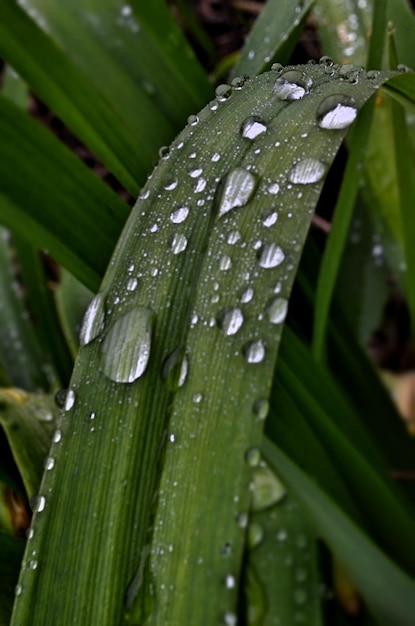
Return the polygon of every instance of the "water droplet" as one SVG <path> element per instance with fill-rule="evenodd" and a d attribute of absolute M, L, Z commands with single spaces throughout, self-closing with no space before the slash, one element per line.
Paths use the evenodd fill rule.
<path fill-rule="evenodd" d="M 104 373 L 114 382 L 123 383 L 132 383 L 143 375 L 146 369 L 150 355 L 152 331 L 156 315 L 152 309 L 145 307 L 137 307 L 118 318 L 108 331 L 101 346 Z"/>
<path fill-rule="evenodd" d="M 55 465 L 55 458 L 53 457 L 48 456 L 45 460 L 44 465 L 45 470 L 49 470 L 48 471 L 53 469 Z"/>
<path fill-rule="evenodd" d="M 193 185 L 193 189 L 195 193 L 201 193 L 206 188 L 207 182 L 204 178 L 199 178 L 195 184 Z"/>
<path fill-rule="evenodd" d="M 286 530 L 284 529 L 280 529 L 277 534 L 276 536 L 277 536 L 278 541 L 282 542 L 282 543 L 286 541 L 288 537 L 288 534 Z"/>
<path fill-rule="evenodd" d="M 174 434 L 172 432 L 169 436 L 169 441 L 172 443 L 174 443 L 176 438 Z"/>
<path fill-rule="evenodd" d="M 33 508 L 34 512 L 38 513 L 43 511 L 45 509 L 46 503 L 46 498 L 40 495 L 35 498 L 34 508 L 33 506 Z"/>
<path fill-rule="evenodd" d="M 175 178 L 169 178 L 166 180 L 164 182 L 163 186 L 166 191 L 171 191 L 175 189 L 177 187 L 178 183 L 178 179 L 174 177 Z"/>
<path fill-rule="evenodd" d="M 37 569 L 38 565 L 38 561 L 33 559 L 29 561 L 29 567 L 32 571 L 33 570 Z"/>
<path fill-rule="evenodd" d="M 241 297 L 241 302 L 243 303 L 247 303 L 251 301 L 254 295 L 254 290 L 251 288 L 249 287 L 243 291 Z"/>
<path fill-rule="evenodd" d="M 196 126 L 199 122 L 199 117 L 196 115 L 190 115 L 187 120 L 188 124 L 192 126 Z"/>
<path fill-rule="evenodd" d="M 233 209 L 245 206 L 251 198 L 255 190 L 256 184 L 256 177 L 250 172 L 242 168 L 236 168 L 228 173 L 219 189 L 218 206 L 218 216 L 220 217 L 227 213 Z"/>
<path fill-rule="evenodd" d="M 182 223 L 186 220 L 188 216 L 190 211 L 188 207 L 184 206 L 182 206 L 177 209 L 170 214 L 170 218 L 171 222 L 177 224 Z"/>
<path fill-rule="evenodd" d="M 62 439 L 62 431 L 59 429 L 57 429 L 53 431 L 52 438 L 53 443 L 59 443 Z"/>
<path fill-rule="evenodd" d="M 174 391 L 183 386 L 187 379 L 189 367 L 189 364 L 187 356 L 183 354 L 183 350 L 182 346 L 177 347 L 166 359 L 163 366 L 163 377 L 166 381 L 169 389 Z"/>
<path fill-rule="evenodd" d="M 219 266 L 220 270 L 224 271 L 228 271 L 232 266 L 232 262 L 231 257 L 230 257 L 227 255 L 223 255 L 220 260 L 219 262 Z"/>
<path fill-rule="evenodd" d="M 296 70 L 288 70 L 282 74 L 275 82 L 273 92 L 278 98 L 289 101 L 303 98 L 309 91 L 312 85 L 312 79 L 303 72 Z"/>
<path fill-rule="evenodd" d="M 259 265 L 264 268 L 267 269 L 276 267 L 282 263 L 285 259 L 285 255 L 281 248 L 275 243 L 272 243 L 264 246 L 259 257 Z"/>
<path fill-rule="evenodd" d="M 203 173 L 203 169 L 200 167 L 192 167 L 188 169 L 188 173 L 191 178 L 198 178 Z"/>
<path fill-rule="evenodd" d="M 186 249 L 187 245 L 187 239 L 185 235 L 180 233 L 176 233 L 173 237 L 171 245 L 171 248 L 174 255 L 180 254 L 181 253 Z"/>
<path fill-rule="evenodd" d="M 248 530 L 248 535 L 247 539 L 249 548 L 252 549 L 256 547 L 256 546 L 260 544 L 264 536 L 264 531 L 262 526 L 258 523 L 254 522 L 255 523 L 250 524 Z"/>
<path fill-rule="evenodd" d="M 317 109 L 316 116 L 318 126 L 324 129 L 335 130 L 345 129 L 352 124 L 356 117 L 358 112 L 354 99 L 348 96 L 341 94 L 329 96 L 322 101 Z"/>
<path fill-rule="evenodd" d="M 216 152 L 212 155 L 211 160 L 213 162 L 218 162 L 220 160 L 221 156 L 219 153 Z"/>
<path fill-rule="evenodd" d="M 320 65 L 333 66 L 334 64 L 334 62 L 332 58 L 326 55 L 322 55 L 324 56 L 320 57 L 319 62 Z"/>
<path fill-rule="evenodd" d="M 267 306 L 266 310 L 269 320 L 273 324 L 281 324 L 285 319 L 287 314 L 288 308 L 288 301 L 284 298 L 279 297 L 271 300 Z"/>
<path fill-rule="evenodd" d="M 226 84 L 221 84 L 215 89 L 215 93 L 218 100 L 220 102 L 226 101 L 231 95 L 232 93 L 232 89 L 230 85 Z"/>
<path fill-rule="evenodd" d="M 275 195 L 279 193 L 280 187 L 278 183 L 274 182 L 275 183 L 271 183 L 268 187 L 268 192 L 273 195 Z"/>
<path fill-rule="evenodd" d="M 242 512 L 238 514 L 236 520 L 239 527 L 244 529 L 247 528 L 249 521 L 249 517 L 248 513 L 244 512 Z"/>
<path fill-rule="evenodd" d="M 234 614 L 229 612 L 225 612 L 223 616 L 223 624 L 225 624 L 225 626 L 237 626 L 237 616 Z"/>
<path fill-rule="evenodd" d="M 137 289 L 138 282 L 137 278 L 130 278 L 127 282 L 127 283 L 126 287 L 128 291 L 135 291 L 136 287 Z"/>
<path fill-rule="evenodd" d="M 195 393 L 194 395 L 193 393 L 192 399 L 194 403 L 198 404 L 202 401 L 203 397 L 201 393 Z"/>
<path fill-rule="evenodd" d="M 228 589 L 232 589 L 236 587 L 236 580 L 234 576 L 232 575 L 227 575 L 225 578 L 225 587 Z"/>
<path fill-rule="evenodd" d="M 245 460 L 250 467 L 257 467 L 259 464 L 261 460 L 261 456 L 260 451 L 258 448 L 254 447 L 250 447 L 245 453 Z"/>
<path fill-rule="evenodd" d="M 248 363 L 258 363 L 262 362 L 265 356 L 265 348 L 264 343 L 260 340 L 256 341 L 252 341 L 247 343 L 243 348 L 243 353 L 245 358 Z"/>
<path fill-rule="evenodd" d="M 64 406 L 64 410 L 66 411 L 70 411 L 73 407 L 75 403 L 75 399 L 76 399 L 74 390 L 70 388 L 67 392 Z"/>
<path fill-rule="evenodd" d="M 253 411 L 256 416 L 258 420 L 265 420 L 269 412 L 270 404 L 269 406 L 269 401 L 265 398 L 259 398 L 254 402 L 253 407 Z"/>
<path fill-rule="evenodd" d="M 231 86 L 235 89 L 242 89 L 247 81 L 249 80 L 249 76 L 245 75 L 240 75 L 242 76 L 235 77 L 231 82 Z"/>
<path fill-rule="evenodd" d="M 268 508 L 274 505 L 280 501 L 285 497 L 286 493 L 285 487 L 281 482 L 269 468 L 266 466 L 264 467 L 257 467 L 253 474 L 253 482 L 252 501 L 251 505 L 253 511 L 260 511 Z"/>
<path fill-rule="evenodd" d="M 288 180 L 294 184 L 309 184 L 318 182 L 322 179 L 326 172 L 326 166 L 318 159 L 307 157 L 297 162 L 292 168 L 288 174 Z"/>
<path fill-rule="evenodd" d="M 262 222 L 264 226 L 268 228 L 272 226 L 277 222 L 278 218 L 278 213 L 275 211 L 271 211 L 264 217 L 263 222 Z"/>
<path fill-rule="evenodd" d="M 30 540 L 34 537 L 34 530 L 33 528 L 29 528 L 28 530 L 27 528 L 26 535 L 27 539 Z"/>
<path fill-rule="evenodd" d="M 158 155 L 159 153 L 159 158 L 163 160 L 168 160 L 170 156 L 170 150 L 168 146 L 162 146 L 159 150 Z"/>
<path fill-rule="evenodd" d="M 228 232 L 227 241 L 227 243 L 230 245 L 234 245 L 241 239 L 241 235 L 239 231 L 235 230 Z"/>
<path fill-rule="evenodd" d="M 241 309 L 237 308 L 225 308 L 220 311 L 217 321 L 220 328 L 226 336 L 235 335 L 239 331 L 243 324 L 244 318 Z"/>
<path fill-rule="evenodd" d="M 242 123 L 241 128 L 241 133 L 242 137 L 252 140 L 261 134 L 265 133 L 267 131 L 267 127 L 265 123 L 259 117 L 255 116 L 250 116 Z"/>
<path fill-rule="evenodd" d="M 23 590 L 23 589 L 22 585 L 18 584 L 15 588 L 15 596 L 17 597 L 21 595 Z"/>
<path fill-rule="evenodd" d="M 80 344 L 83 346 L 88 344 L 99 335 L 103 328 L 105 312 L 104 303 L 104 296 L 99 292 L 91 301 L 84 316 L 80 333 Z"/>

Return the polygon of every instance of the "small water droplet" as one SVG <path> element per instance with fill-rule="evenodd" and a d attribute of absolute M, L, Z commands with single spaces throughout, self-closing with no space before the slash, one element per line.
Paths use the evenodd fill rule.
<path fill-rule="evenodd" d="M 221 271 L 228 271 L 232 266 L 232 262 L 231 257 L 230 257 L 227 255 L 223 255 L 220 260 L 219 263 L 219 267 Z"/>
<path fill-rule="evenodd" d="M 188 169 L 188 173 L 191 178 L 198 178 L 203 173 L 203 169 L 200 167 L 192 167 Z"/>
<path fill-rule="evenodd" d="M 231 82 L 231 86 L 235 89 L 242 89 L 247 81 L 249 80 L 249 76 L 245 75 L 240 75 L 242 76 L 235 77 Z"/>
<path fill-rule="evenodd" d="M 269 401 L 265 398 L 259 398 L 254 402 L 253 407 L 253 411 L 256 416 L 258 420 L 265 420 L 269 412 L 270 404 L 269 406 Z"/>
<path fill-rule="evenodd" d="M 15 588 L 15 596 L 17 597 L 21 595 L 23 590 L 23 589 L 22 585 L 18 584 Z"/>
<path fill-rule="evenodd" d="M 193 185 L 193 189 L 195 193 L 201 193 L 206 188 L 207 182 L 204 178 L 199 178 L 195 184 Z"/>
<path fill-rule="evenodd" d="M 192 126 L 196 126 L 199 122 L 199 117 L 196 115 L 190 115 L 187 120 L 188 124 Z"/>
<path fill-rule="evenodd" d="M 49 456 L 45 459 L 44 466 L 45 470 L 49 471 L 53 469 L 55 465 L 55 458 L 50 456 Z"/>
<path fill-rule="evenodd" d="M 137 307 L 118 318 L 108 331 L 101 345 L 101 349 L 104 373 L 114 382 L 123 383 L 132 383 L 143 375 L 146 369 L 150 355 L 153 325 L 155 320 L 155 314 L 152 309 L 145 307 Z"/>
<path fill-rule="evenodd" d="M 304 185 L 318 182 L 322 179 L 326 172 L 326 165 L 324 164 L 318 159 L 307 157 L 297 162 L 292 168 L 288 174 L 288 180 L 294 184 L 302 184 Z"/>
<path fill-rule="evenodd" d="M 57 429 L 53 431 L 52 438 L 53 443 L 59 443 L 62 439 L 62 431 L 59 429 Z"/>
<path fill-rule="evenodd" d="M 220 102 L 226 101 L 231 95 L 232 93 L 232 89 L 230 85 L 226 84 L 221 84 L 215 89 L 215 93 L 218 100 Z"/>
<path fill-rule="evenodd" d="M 166 180 L 164 182 L 163 186 L 166 191 L 171 191 L 175 189 L 177 187 L 178 183 L 178 179 L 174 177 L 175 178 L 169 178 Z"/>
<path fill-rule="evenodd" d="M 31 540 L 34 536 L 35 533 L 33 528 L 30 528 L 26 530 L 26 536 L 28 540 Z"/>
<path fill-rule="evenodd" d="M 251 301 L 254 295 L 254 291 L 252 288 L 248 287 L 242 292 L 241 299 L 241 303 L 247 303 Z"/>
<path fill-rule="evenodd" d="M 80 342 L 81 346 L 87 345 L 100 334 L 103 328 L 105 312 L 104 303 L 104 296 L 99 292 L 91 301 L 84 316 L 80 333 Z"/>
<path fill-rule="evenodd" d="M 263 539 L 264 535 L 264 531 L 262 526 L 258 523 L 254 522 L 249 525 L 248 531 L 248 535 L 247 539 L 249 548 L 252 549 L 259 545 Z"/>
<path fill-rule="evenodd" d="M 33 570 L 37 569 L 38 565 L 38 561 L 34 559 L 33 559 L 29 561 L 29 567 L 32 571 Z"/>
<path fill-rule="evenodd" d="M 296 70 L 288 70 L 282 74 L 276 81 L 274 85 L 273 92 L 278 98 L 289 101 L 303 98 L 309 91 L 312 85 L 312 79 L 303 72 Z"/>
<path fill-rule="evenodd" d="M 242 137 L 252 140 L 261 134 L 265 133 L 268 129 L 264 121 L 260 118 L 256 116 L 250 116 L 242 123 L 240 132 L 241 132 Z"/>
<path fill-rule="evenodd" d="M 211 160 L 213 162 L 218 162 L 220 160 L 221 156 L 218 152 L 216 152 L 212 155 Z"/>
<path fill-rule="evenodd" d="M 234 589 L 236 586 L 236 580 L 234 576 L 232 575 L 227 575 L 225 578 L 225 585 L 226 589 Z"/>
<path fill-rule="evenodd" d="M 226 336 L 235 335 L 239 331 L 243 324 L 244 320 L 243 314 L 240 308 L 226 308 L 219 312 L 218 319 L 218 324 L 220 328 Z"/>
<path fill-rule="evenodd" d="M 186 220 L 188 216 L 190 211 L 188 207 L 186 206 L 182 206 L 173 211 L 170 215 L 170 221 L 173 223 L 177 224 L 182 223 Z"/>
<path fill-rule="evenodd" d="M 218 204 L 218 216 L 221 217 L 233 209 L 245 206 L 251 198 L 255 190 L 256 184 L 256 177 L 250 172 L 242 168 L 236 168 L 228 173 L 219 189 Z"/>
<path fill-rule="evenodd" d="M 324 129 L 335 130 L 345 129 L 352 124 L 356 117 L 358 112 L 354 99 L 343 94 L 330 95 L 322 101 L 317 109 L 316 116 L 318 126 Z"/>
<path fill-rule="evenodd" d="M 245 460 L 249 466 L 250 467 L 257 467 L 259 464 L 261 460 L 261 454 L 259 449 L 255 447 L 250 447 L 245 453 Z"/>
<path fill-rule="evenodd" d="M 40 495 L 35 498 L 34 509 L 33 507 L 34 512 L 38 513 L 43 511 L 45 509 L 46 503 L 46 499 L 44 496 Z"/>
<path fill-rule="evenodd" d="M 234 614 L 229 612 L 225 612 L 223 616 L 223 624 L 225 624 L 225 626 L 237 626 L 237 616 Z"/>
<path fill-rule="evenodd" d="M 136 287 L 137 289 L 138 282 L 137 278 L 130 278 L 127 282 L 127 283 L 126 287 L 128 291 L 135 291 Z"/>
<path fill-rule="evenodd" d="M 170 150 L 168 146 L 162 146 L 159 150 L 159 158 L 162 160 L 168 160 L 170 156 Z"/>
<path fill-rule="evenodd" d="M 284 298 L 278 297 L 271 300 L 268 304 L 266 310 L 269 320 L 273 324 L 281 324 L 285 319 L 287 314 L 288 308 L 288 301 Z"/>
<path fill-rule="evenodd" d="M 73 389 L 69 389 L 67 392 L 64 406 L 64 410 L 66 411 L 70 411 L 73 407 L 74 406 L 76 397 Z"/>
<path fill-rule="evenodd" d="M 264 226 L 268 228 L 272 226 L 277 222 L 278 218 L 278 213 L 275 211 L 271 211 L 264 217 L 263 222 L 262 222 Z"/>
<path fill-rule="evenodd" d="M 169 441 L 172 443 L 174 443 L 176 438 L 174 434 L 172 432 L 169 436 Z"/>
<path fill-rule="evenodd" d="M 172 240 L 171 247 L 173 254 L 176 255 L 181 253 L 186 249 L 187 245 L 187 239 L 185 235 L 181 233 L 175 233 Z"/>
<path fill-rule="evenodd" d="M 247 528 L 249 521 L 249 517 L 248 513 L 244 512 L 242 512 L 238 514 L 236 520 L 239 527 L 244 529 Z"/>
<path fill-rule="evenodd" d="M 167 381 L 168 387 L 170 390 L 174 391 L 183 386 L 187 379 L 189 367 L 189 364 L 187 356 L 183 354 L 183 348 L 180 346 L 174 350 L 166 359 L 163 366 L 163 378 Z"/>
<path fill-rule="evenodd" d="M 260 340 L 255 341 L 251 341 L 244 345 L 243 349 L 243 353 L 245 358 L 248 363 L 258 363 L 262 362 L 265 356 L 265 348 L 264 343 Z"/>
<path fill-rule="evenodd" d="M 278 183 L 274 182 L 275 183 L 271 183 L 268 187 L 268 192 L 273 195 L 275 195 L 279 193 L 280 187 Z"/>
<path fill-rule="evenodd" d="M 194 395 L 193 393 L 192 399 L 195 404 L 199 404 L 202 401 L 203 397 L 201 393 L 195 393 Z"/>
<path fill-rule="evenodd" d="M 241 239 L 241 235 L 239 231 L 235 230 L 228 232 L 227 241 L 227 243 L 230 245 L 235 245 Z"/>
<path fill-rule="evenodd" d="M 265 245 L 262 250 L 259 257 L 259 265 L 263 268 L 267 269 L 276 267 L 282 263 L 285 259 L 285 255 L 281 248 L 276 243 L 270 243 L 272 244 Z"/>

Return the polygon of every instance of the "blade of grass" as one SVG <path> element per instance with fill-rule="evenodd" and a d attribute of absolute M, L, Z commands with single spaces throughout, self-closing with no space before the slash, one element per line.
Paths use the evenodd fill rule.
<path fill-rule="evenodd" d="M 92 289 L 97 287 L 118 235 L 130 210 L 122 200 L 90 171 L 52 135 L 7 100 L 0 98 L 0 135 L 2 147 L 0 158 L 0 180 L 1 190 L 0 219 L 2 223 L 29 240 L 36 246 L 47 250 L 50 254 L 83 282 Z M 91 236 L 99 224 L 99 237 L 95 237 L 92 246 Z"/>
<path fill-rule="evenodd" d="M 240 568 L 244 538 L 238 519 L 249 510 L 251 469 L 245 459 L 246 451 L 259 446 L 281 330 L 281 305 L 283 311 L 323 179 L 347 130 L 327 130 L 318 125 L 317 112 L 325 98 L 352 93 L 358 109 L 373 92 L 371 81 L 362 76 L 357 85 L 345 82 L 338 73 L 328 76 L 322 65 L 292 67 L 303 99 L 286 100 L 293 75 L 275 71 L 234 87 L 219 87 L 216 102 L 201 111 L 198 118 L 179 135 L 142 192 L 116 248 L 100 290 L 84 322 L 81 347 L 51 455 L 56 459 L 54 470 L 44 475 L 33 524 L 35 534 L 28 544 L 20 581 L 24 591 L 17 599 L 12 624 L 82 623 L 213 624 L 236 613 L 237 589 L 229 590 L 221 583 L 228 572 Z M 31 571 L 28 562 L 34 548 L 39 556 L 36 572 Z M 281 280 L 281 291 L 276 297 L 275 284 Z"/>
<path fill-rule="evenodd" d="M 371 611 L 380 624 L 391 626 L 412 626 L 415 612 L 415 581 L 409 577 L 401 570 L 359 529 L 349 519 L 318 487 L 315 483 L 270 441 L 265 439 L 262 446 L 263 451 L 270 463 L 294 492 L 308 512 L 320 534 L 349 571 L 355 582 L 368 604 Z"/>

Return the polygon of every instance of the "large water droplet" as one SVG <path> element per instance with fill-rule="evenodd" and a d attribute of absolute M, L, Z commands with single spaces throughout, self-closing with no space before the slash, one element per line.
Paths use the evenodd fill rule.
<path fill-rule="evenodd" d="M 271 300 L 268 304 L 266 310 L 269 320 L 273 324 L 281 324 L 285 319 L 287 314 L 288 306 L 288 301 L 284 298 L 279 297 Z"/>
<path fill-rule="evenodd" d="M 285 487 L 275 475 L 268 467 L 257 467 L 253 474 L 252 507 L 252 511 L 259 511 L 268 508 L 272 506 L 284 498 L 286 491 Z"/>
<path fill-rule="evenodd" d="M 293 166 L 288 175 L 289 182 L 296 184 L 302 184 L 304 185 L 318 182 L 322 179 L 326 172 L 326 165 L 324 164 L 318 159 L 308 157 L 299 161 Z"/>
<path fill-rule="evenodd" d="M 250 363 L 258 363 L 262 362 L 265 356 L 265 348 L 264 343 L 260 340 L 256 341 L 252 341 L 247 343 L 243 348 L 243 353 L 247 362 Z"/>
<path fill-rule="evenodd" d="M 252 140 L 261 134 L 267 131 L 267 127 L 265 123 L 259 117 L 255 116 L 250 116 L 242 123 L 241 128 L 241 133 L 242 137 Z"/>
<path fill-rule="evenodd" d="M 119 383 L 132 383 L 143 375 L 147 366 L 150 354 L 153 327 L 155 319 L 155 314 L 153 310 L 147 307 L 136 307 L 116 320 L 107 333 L 101 346 L 103 368 L 106 375 L 112 380 Z"/>
<path fill-rule="evenodd" d="M 358 111 L 354 99 L 348 96 L 341 94 L 335 94 L 327 97 L 321 102 L 317 110 L 316 115 L 318 125 L 323 129 L 338 130 L 347 128 L 356 118 Z"/>
<path fill-rule="evenodd" d="M 232 93 L 232 89 L 230 85 L 226 84 L 221 84 L 215 89 L 215 93 L 218 100 L 220 102 L 226 101 L 231 95 Z"/>
<path fill-rule="evenodd" d="M 76 397 L 73 389 L 68 389 L 66 395 L 66 397 L 64 406 L 64 410 L 66 411 L 70 411 L 73 407 L 74 406 Z"/>
<path fill-rule="evenodd" d="M 84 316 L 80 333 L 80 345 L 86 345 L 89 343 L 99 335 L 103 328 L 105 312 L 104 303 L 104 296 L 99 292 L 91 301 Z"/>
<path fill-rule="evenodd" d="M 242 207 L 247 204 L 255 191 L 256 183 L 256 177 L 250 172 L 242 168 L 236 168 L 228 173 L 219 189 L 218 206 L 219 206 L 218 215 L 220 217 L 235 208 Z"/>
<path fill-rule="evenodd" d="M 267 269 L 276 267 L 282 263 L 285 259 L 285 255 L 281 248 L 275 243 L 270 243 L 272 244 L 265 245 L 262 250 L 259 257 L 259 265 L 262 267 Z"/>
<path fill-rule="evenodd" d="M 276 211 L 272 211 L 268 213 L 264 217 L 263 221 L 263 225 L 268 228 L 272 226 L 277 222 L 278 218 L 278 214 Z"/>
<path fill-rule="evenodd" d="M 241 309 L 237 308 L 225 308 L 219 313 L 218 318 L 218 324 L 224 334 L 228 336 L 236 334 L 240 329 L 243 325 L 244 319 Z"/>
<path fill-rule="evenodd" d="M 182 206 L 177 209 L 170 214 L 170 218 L 171 222 L 176 224 L 183 223 L 187 218 L 189 214 L 189 208 L 185 206 Z"/>
<path fill-rule="evenodd" d="M 273 92 L 279 98 L 285 100 L 297 100 L 303 98 L 309 91 L 312 85 L 312 79 L 304 73 L 297 70 L 290 70 L 283 73 L 275 82 Z"/>

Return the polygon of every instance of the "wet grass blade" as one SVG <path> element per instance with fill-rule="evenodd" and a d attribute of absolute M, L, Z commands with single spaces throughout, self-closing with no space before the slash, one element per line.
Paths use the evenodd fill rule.
<path fill-rule="evenodd" d="M 264 440 L 262 448 L 272 466 L 290 487 L 308 512 L 320 534 L 349 571 L 354 581 L 368 604 L 371 612 L 380 624 L 391 626 L 412 626 L 415 610 L 415 581 L 398 568 L 365 534 L 354 525 L 318 487 L 318 486 L 270 441 Z"/>
<path fill-rule="evenodd" d="M 130 208 L 52 135 L 27 115 L 5 99 L 0 99 L 0 134 L 2 146 L 0 158 L 0 175 L 1 193 L 0 218 L 2 223 L 29 240 L 37 247 L 48 250 L 50 254 L 89 287 L 96 289 L 114 246 L 114 242 L 124 223 Z M 91 235 L 96 229 L 99 222 L 99 235 L 91 243 Z"/>
<path fill-rule="evenodd" d="M 143 189 L 119 241 L 99 292 L 89 307 L 81 332 L 81 346 L 57 433 L 50 454 L 55 460 L 53 470 L 44 474 L 34 518 L 34 534 L 27 547 L 12 624 L 17 626 L 30 620 L 34 626 L 48 623 L 71 624 L 217 624 L 220 619 L 234 623 L 238 589 L 226 589 L 225 576 L 240 569 L 245 537 L 240 522 L 249 511 L 250 458 L 258 452 L 287 301 L 311 218 L 327 171 L 354 116 L 375 90 L 371 80 L 362 76 L 356 85 L 343 80 L 334 68 L 329 76 L 324 67 L 307 65 L 271 72 L 251 81 L 217 87 L 217 100 L 205 108 L 176 139 Z M 339 127 L 332 110 L 353 95 L 353 109 Z M 29 566 L 33 549 L 38 555 L 36 570 Z"/>

